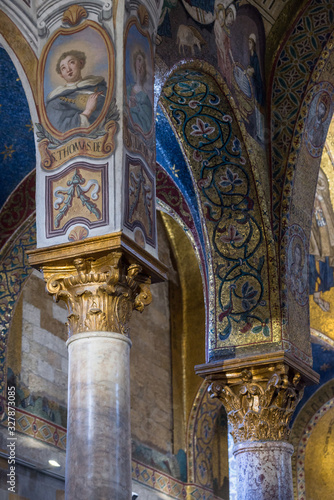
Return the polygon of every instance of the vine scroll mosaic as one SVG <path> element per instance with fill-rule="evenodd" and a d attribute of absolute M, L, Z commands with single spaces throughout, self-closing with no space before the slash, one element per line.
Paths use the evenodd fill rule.
<path fill-rule="evenodd" d="M 215 298 L 215 326 L 209 333 L 210 359 L 234 355 L 236 346 L 273 342 L 279 340 L 279 333 L 271 320 L 272 316 L 271 305 L 269 298 L 269 283 L 272 279 L 271 290 L 276 290 L 270 272 L 263 220 L 252 170 L 244 145 L 240 129 L 231 107 L 215 79 L 207 74 L 193 69 L 182 69 L 173 74 L 164 87 L 161 101 L 169 118 L 179 137 L 191 168 L 194 181 L 197 185 L 203 217 L 204 231 L 209 235 L 210 247 L 207 251 L 211 253 L 213 260 L 213 271 L 210 281 Z"/>

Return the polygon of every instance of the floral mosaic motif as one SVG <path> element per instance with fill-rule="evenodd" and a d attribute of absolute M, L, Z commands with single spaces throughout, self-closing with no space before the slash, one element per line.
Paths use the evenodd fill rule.
<path fill-rule="evenodd" d="M 298 115 L 301 102 L 309 83 L 309 77 L 318 62 L 319 57 L 329 38 L 331 31 L 329 27 L 333 24 L 334 18 L 333 5 L 331 0 L 325 0 L 321 2 L 317 0 L 312 0 L 306 10 L 295 25 L 287 43 L 283 48 L 276 62 L 276 69 L 272 87 L 272 110 L 271 117 L 272 139 L 271 153 L 272 157 L 273 201 L 273 211 L 274 223 L 273 227 L 276 238 L 279 238 L 279 230 L 281 210 L 286 211 L 288 207 L 287 199 L 291 196 L 294 166 L 293 161 L 289 166 L 288 161 L 289 156 L 300 147 L 299 135 L 303 132 L 306 115 L 299 120 Z M 284 231 L 284 226 L 280 229 Z"/>
<path fill-rule="evenodd" d="M 35 196 L 36 174 L 34 169 L 25 178 L 16 188 L 3 206 L 0 212 L 0 225 L 1 229 L 0 240 L 0 246 L 1 248 L 11 236 L 21 225 L 35 210 Z"/>
<path fill-rule="evenodd" d="M 244 334 L 256 334 L 259 341 L 267 337 L 270 326 L 266 321 L 270 315 L 266 310 L 269 304 L 264 295 L 263 280 L 267 278 L 267 270 L 264 246 L 262 221 L 256 209 L 255 202 L 256 192 L 250 166 L 247 164 L 239 129 L 230 107 L 222 101 L 218 85 L 210 87 L 209 77 L 196 70 L 184 69 L 175 73 L 168 81 L 163 91 L 162 102 L 176 130 L 180 134 L 183 147 L 188 157 L 192 158 L 191 167 L 199 191 L 202 204 L 203 218 L 209 234 L 215 269 L 217 322 L 218 340 L 225 341 L 234 333 L 245 327 Z"/>
<path fill-rule="evenodd" d="M 31 272 L 31 268 L 28 263 L 27 251 L 36 246 L 36 230 L 34 222 L 28 220 L 26 229 L 23 226 L 20 233 L 12 243 L 6 253 L 0 253 L 0 396 L 5 396 L 6 377 L 5 360 L 8 335 L 13 312 L 24 282 Z"/>

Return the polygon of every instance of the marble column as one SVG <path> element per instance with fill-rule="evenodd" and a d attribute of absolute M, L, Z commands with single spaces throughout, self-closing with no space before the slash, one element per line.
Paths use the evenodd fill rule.
<path fill-rule="evenodd" d="M 282 351 L 274 353 L 223 361 L 219 363 L 196 366 L 195 371 L 209 382 L 208 390 L 211 396 L 220 400 L 225 407 L 234 441 L 234 454 L 238 468 L 237 500 L 293 500 L 293 492 L 291 458 L 293 447 L 288 441 L 290 430 L 289 425 L 295 409 L 302 397 L 304 388 L 307 383 L 318 382 L 318 375 L 308 366 L 299 362 Z"/>
<path fill-rule="evenodd" d="M 69 353 L 68 410 L 66 465 L 66 498 L 73 500 L 108 500 L 112 498 L 116 500 L 129 500 L 131 496 L 131 455 L 130 410 L 129 359 L 131 342 L 127 337 L 118 333 L 102 332 L 76 333 L 67 342 Z"/>
<path fill-rule="evenodd" d="M 149 269 L 134 262 L 133 256 L 121 250 L 121 241 L 117 250 L 110 251 L 110 241 L 104 250 L 101 246 L 94 251 L 84 242 L 78 247 L 86 256 L 72 258 L 70 254 L 72 247 L 65 246 L 54 250 L 36 250 L 30 253 L 30 259 L 38 268 L 42 267 L 47 290 L 55 299 L 65 301 L 68 309 L 68 328 L 69 338 L 67 342 L 69 353 L 68 410 L 65 492 L 65 500 L 130 500 L 132 495 L 130 412 L 130 381 L 129 358 L 131 345 L 128 324 L 133 310 L 142 311 L 151 301 Z M 70 257 L 63 256 L 66 250 Z M 44 262 L 40 267 L 36 262 Z M 155 271 L 151 265 L 152 276 Z"/>
<path fill-rule="evenodd" d="M 293 453 L 293 446 L 287 442 L 281 441 L 249 441 L 237 444 L 234 448 L 234 455 L 237 463 L 238 471 L 238 500 L 294 500 L 291 464 L 291 457 Z"/>

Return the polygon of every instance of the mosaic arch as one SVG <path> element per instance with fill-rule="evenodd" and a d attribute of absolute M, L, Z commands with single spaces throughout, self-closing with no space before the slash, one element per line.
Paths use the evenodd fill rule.
<path fill-rule="evenodd" d="M 334 27 L 334 18 L 331 0 L 325 0 L 320 3 L 316 0 L 310 0 L 307 4 L 299 13 L 293 26 L 287 35 L 276 57 L 270 90 L 271 100 L 270 106 L 271 128 L 271 152 L 272 203 L 274 230 L 275 238 L 279 239 L 285 229 L 286 219 L 288 213 L 293 184 L 293 171 L 300 146 L 306 118 L 302 103 L 309 89 L 319 77 L 317 69 L 323 68 L 328 54 L 325 48 L 331 49 L 332 44 L 330 40 L 332 31 Z"/>
<path fill-rule="evenodd" d="M 269 259 L 275 259 L 272 249 L 267 209 L 261 191 L 261 184 L 255 168 L 256 162 L 247 149 L 247 137 L 239 116 L 226 97 L 227 89 L 218 73 L 205 63 L 194 64 L 177 69 L 168 79 L 163 88 L 160 103 L 174 130 L 187 161 L 202 216 L 202 226 L 206 239 L 206 254 L 209 264 L 209 281 L 210 285 L 209 310 L 207 315 L 208 359 L 212 360 L 232 356 L 250 344 L 266 348 L 266 344 L 280 341 L 280 325 L 278 321 L 276 288 L 271 285 L 276 282 L 275 267 L 269 265 Z M 269 282 L 271 286 L 272 295 L 269 299 Z"/>
<path fill-rule="evenodd" d="M 187 441 L 188 481 L 213 490 L 214 494 L 222 498 L 228 498 L 229 494 L 228 431 L 227 415 L 221 403 L 216 399 L 210 398 L 207 388 L 207 384 L 204 380 L 197 393 L 189 416 Z"/>
<path fill-rule="evenodd" d="M 333 466 L 334 448 L 332 435 L 334 423 L 334 397 L 324 404 L 318 410 L 309 421 L 302 435 L 296 451 L 297 455 L 296 459 L 297 497 L 298 500 L 307 500 L 307 498 L 326 500 L 331 499 L 334 486 L 333 477 Z"/>
<path fill-rule="evenodd" d="M 309 324 L 307 311 L 308 300 L 300 301 L 289 285 L 291 267 L 289 263 L 289 249 L 295 236 L 296 227 L 305 243 L 301 245 L 303 256 L 296 267 L 296 282 L 299 280 L 310 287 L 311 301 L 311 308 L 316 301 L 325 310 L 326 303 L 324 298 L 319 296 L 318 290 L 316 263 L 312 258 L 308 259 L 307 255 L 309 251 L 309 241 L 314 242 L 315 228 L 312 217 L 320 163 L 329 125 L 333 114 L 334 90 L 334 81 L 332 69 L 334 62 L 333 38 L 331 37 L 312 74 L 308 85 L 303 90 L 304 94 L 300 98 L 300 108 L 296 117 L 295 134 L 286 166 L 284 195 L 282 199 L 281 216 L 280 264 L 281 292 L 284 319 L 283 326 L 285 330 L 289 324 L 289 329 L 296 338 L 301 349 L 305 353 L 309 351 L 305 334 L 308 330 Z M 311 243 L 310 254 L 317 253 Z M 307 269 L 303 270 L 307 260 Z"/>

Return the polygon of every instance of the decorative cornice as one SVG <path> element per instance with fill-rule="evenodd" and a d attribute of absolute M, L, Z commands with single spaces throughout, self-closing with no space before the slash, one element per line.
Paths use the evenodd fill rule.
<path fill-rule="evenodd" d="M 53 266 L 57 264 L 59 266 L 68 266 L 73 265 L 73 259 L 80 257 L 84 258 L 94 256 L 96 259 L 115 251 L 123 252 L 124 256 L 129 264 L 140 264 L 143 270 L 143 273 L 151 277 L 152 283 L 164 281 L 167 279 L 167 268 L 156 258 L 120 231 L 106 235 L 89 238 L 79 241 L 66 243 L 37 249 L 29 252 L 29 262 L 31 266 L 40 269 L 46 266 Z"/>
<path fill-rule="evenodd" d="M 229 360 L 223 363 L 202 365 L 195 368 L 196 372 L 205 378 L 210 384 L 208 390 L 211 396 L 219 399 L 225 407 L 232 430 L 232 434 L 235 444 L 247 441 L 287 441 L 290 433 L 289 425 L 295 409 L 303 395 L 305 384 L 318 382 L 318 375 L 307 366 L 300 364 L 292 359 L 283 352 L 279 352 L 250 358 Z"/>
<path fill-rule="evenodd" d="M 151 303 L 152 297 L 150 290 L 150 278 L 141 274 L 143 268 L 138 264 L 128 264 L 123 260 L 121 252 L 112 252 L 99 258 L 90 257 L 86 258 L 78 257 L 73 260 L 72 264 L 63 266 L 47 265 L 42 267 L 47 290 L 54 297 L 56 301 L 63 300 L 66 304 L 69 312 L 67 325 L 70 336 L 77 333 L 99 331 L 117 332 L 124 335 L 128 335 L 128 322 L 134 309 L 142 312 L 145 306 Z"/>

